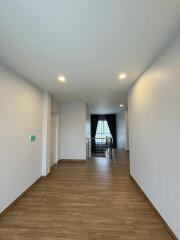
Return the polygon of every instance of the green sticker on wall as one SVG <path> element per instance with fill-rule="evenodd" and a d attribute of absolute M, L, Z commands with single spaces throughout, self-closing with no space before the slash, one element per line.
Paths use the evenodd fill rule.
<path fill-rule="evenodd" d="M 31 135 L 30 138 L 30 142 L 32 142 L 36 141 L 36 135 Z"/>

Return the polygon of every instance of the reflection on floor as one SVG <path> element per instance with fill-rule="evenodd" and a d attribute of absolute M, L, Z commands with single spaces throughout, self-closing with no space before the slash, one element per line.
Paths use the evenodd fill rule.
<path fill-rule="evenodd" d="M 166 240 L 171 238 L 168 234 L 142 194 L 137 188 L 129 176 L 129 164 L 127 152 L 120 151 L 115 153 L 113 160 L 102 158 L 93 158 L 85 162 L 64 161 L 54 167 L 51 174 L 46 180 L 42 180 L 17 203 L 5 216 L 0 219 L 0 239 L 3 240 L 43 240 L 94 240 L 98 239 L 105 240 Z"/>

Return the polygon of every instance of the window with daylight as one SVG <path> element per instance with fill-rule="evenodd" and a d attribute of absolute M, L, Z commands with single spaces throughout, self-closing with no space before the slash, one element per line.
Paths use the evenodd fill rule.
<path fill-rule="evenodd" d="M 98 122 L 95 138 L 97 138 L 96 141 L 97 144 L 104 143 L 106 142 L 106 137 L 112 137 L 108 124 L 106 120 L 99 120 Z M 102 139 L 103 138 L 105 139 Z"/>

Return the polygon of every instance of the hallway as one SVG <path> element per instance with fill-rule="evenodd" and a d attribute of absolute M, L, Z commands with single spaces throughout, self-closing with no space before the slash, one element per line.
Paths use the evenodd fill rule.
<path fill-rule="evenodd" d="M 64 240 L 89 240 L 93 239 L 114 240 L 166 240 L 171 238 L 143 195 L 136 186 L 129 176 L 129 165 L 128 154 L 123 151 L 116 152 L 114 160 L 109 160 L 102 158 L 92 159 L 86 162 L 82 161 L 73 163 L 73 161 L 61 162 L 53 168 L 50 176 L 45 179 L 41 180 L 11 209 L 0 220 L 0 240 L 29 240 L 33 239 L 40 240 Z"/>

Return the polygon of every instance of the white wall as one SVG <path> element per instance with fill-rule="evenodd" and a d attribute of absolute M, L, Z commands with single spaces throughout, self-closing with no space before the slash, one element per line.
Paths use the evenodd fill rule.
<path fill-rule="evenodd" d="M 91 117 L 89 109 L 87 105 L 86 105 L 86 158 L 90 157 L 91 153 L 91 144 L 89 140 L 87 140 L 89 138 L 91 138 Z"/>
<path fill-rule="evenodd" d="M 51 158 L 50 163 L 51 161 L 51 166 L 52 166 L 58 162 L 60 158 L 60 131 L 59 127 L 60 121 L 60 104 L 57 100 L 52 97 L 51 106 L 51 156 L 50 156 Z"/>
<path fill-rule="evenodd" d="M 57 115 L 61 114 L 60 113 L 60 102 L 53 97 L 52 96 L 51 106 L 51 110 L 52 114 Z"/>
<path fill-rule="evenodd" d="M 125 120 L 125 150 L 129 150 L 129 131 L 128 116 L 128 111 L 126 108 L 125 112 L 125 116 L 124 114 Z"/>
<path fill-rule="evenodd" d="M 24 191 L 38 179 L 41 175 L 42 138 L 43 94 L 39 89 L 10 70 L 0 65 L 0 98 L 1 96 L 0 105 L 0 213 L 19 196 Z M 29 140 L 29 136 L 34 133 L 37 137 L 37 141 L 31 143 Z"/>
<path fill-rule="evenodd" d="M 50 166 L 52 167 L 56 162 L 56 115 L 53 114 L 51 117 L 51 149 L 50 154 L 51 152 L 50 157 Z"/>
<path fill-rule="evenodd" d="M 128 125 L 127 114 L 127 110 L 122 110 L 122 111 L 116 114 L 116 127 L 117 131 L 116 129 L 117 139 L 117 148 L 120 149 L 124 149 L 128 150 L 129 149 L 128 138 Z"/>
<path fill-rule="evenodd" d="M 125 149 L 126 142 L 125 131 L 125 113 L 126 112 L 122 111 L 117 114 L 116 115 L 116 124 L 117 132 L 116 130 L 117 138 L 117 148 L 120 149 Z"/>
<path fill-rule="evenodd" d="M 90 112 L 88 106 L 86 106 L 86 138 L 90 138 L 91 136 L 91 117 Z"/>
<path fill-rule="evenodd" d="M 129 115 L 130 137 L 130 170 L 132 175 L 162 216 L 180 240 L 180 36 L 164 54 L 160 56 L 159 60 L 152 65 L 134 85 L 129 93 Z"/>
<path fill-rule="evenodd" d="M 50 172 L 51 153 L 51 113 L 52 99 L 51 95 L 47 92 L 44 92 L 43 97 L 43 125 L 42 144 L 42 176 L 47 176 Z"/>
<path fill-rule="evenodd" d="M 63 102 L 61 103 L 60 112 L 60 159 L 86 159 L 86 105 L 84 102 L 78 101 L 73 101 L 71 102 Z"/>

